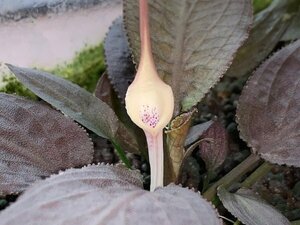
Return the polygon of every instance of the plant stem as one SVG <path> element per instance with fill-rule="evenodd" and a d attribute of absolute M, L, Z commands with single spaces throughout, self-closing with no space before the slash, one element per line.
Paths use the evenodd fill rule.
<path fill-rule="evenodd" d="M 233 183 L 241 179 L 242 176 L 248 172 L 253 170 L 259 164 L 260 160 L 260 158 L 256 155 L 252 154 L 227 174 L 211 186 L 208 190 L 204 192 L 203 196 L 209 201 L 213 200 L 216 194 L 217 188 L 221 185 L 227 188 Z"/>
<path fill-rule="evenodd" d="M 300 220 L 296 220 L 298 221 L 293 221 L 292 220 L 291 225 L 300 225 Z"/>
<path fill-rule="evenodd" d="M 257 168 L 241 185 L 241 187 L 248 188 L 252 187 L 252 185 L 256 183 L 256 181 L 260 179 L 266 175 L 272 169 L 273 165 L 267 162 L 265 162 Z"/>
<path fill-rule="evenodd" d="M 148 147 L 148 151 L 150 166 L 151 183 L 150 187 L 150 191 L 154 191 L 156 187 L 162 187 L 163 185 L 164 165 L 164 160 L 163 153 L 164 155 L 163 148 L 163 133 L 161 130 L 161 132 L 156 135 L 157 136 L 151 136 L 153 135 L 145 131 Z"/>
<path fill-rule="evenodd" d="M 126 166 L 126 168 L 127 166 L 130 170 L 132 166 L 124 151 L 122 149 L 119 144 L 118 144 L 114 141 L 112 141 L 112 143 L 114 147 L 115 148 L 119 158 L 120 158 L 120 159 Z"/>
<path fill-rule="evenodd" d="M 240 225 L 242 223 L 238 220 L 236 220 L 233 225 Z"/>

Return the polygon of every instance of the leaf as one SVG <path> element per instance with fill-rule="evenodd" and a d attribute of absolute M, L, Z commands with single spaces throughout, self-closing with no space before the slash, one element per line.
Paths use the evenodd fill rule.
<path fill-rule="evenodd" d="M 44 104 L 31 101 L 16 96 L 4 94 L 0 94 L 0 195 L 15 193 L 25 190 L 31 183 L 44 177 L 65 169 L 90 163 L 93 158 L 93 146 L 85 130 L 80 127 L 57 111 Z"/>
<path fill-rule="evenodd" d="M 265 202 L 257 196 L 254 195 L 250 190 L 244 189 L 240 189 L 237 193 L 233 194 L 229 193 L 225 188 L 221 187 L 218 190 L 218 195 L 223 204 L 225 208 L 241 221 L 244 225 L 260 225 L 264 224 L 281 225 L 290 225 L 290 222 L 279 212 L 274 208 Z"/>
<path fill-rule="evenodd" d="M 300 109 L 300 90 L 299 86 L 300 80 L 300 39 L 284 48 L 275 54 L 262 65 L 258 69 L 249 80 L 242 93 L 237 110 L 237 121 L 239 125 L 240 133 L 241 137 L 248 143 L 254 153 L 258 153 L 264 159 L 272 163 L 284 164 L 296 166 L 300 167 L 300 153 L 299 149 L 300 143 L 300 119 L 299 115 Z"/>
<path fill-rule="evenodd" d="M 136 72 L 135 67 L 132 61 L 131 54 L 125 32 L 123 26 L 123 21 L 122 17 L 118 17 L 113 23 L 108 32 L 104 42 L 105 54 L 107 69 L 107 73 L 110 80 L 119 98 L 124 102 L 125 97 L 127 89 L 129 85 L 133 80 Z"/>
<path fill-rule="evenodd" d="M 228 141 L 228 135 L 226 132 L 226 130 L 222 124 L 218 121 L 214 121 L 212 125 L 204 132 L 200 139 L 206 140 L 208 141 L 202 141 L 199 143 L 200 155 L 204 162 L 205 162 L 206 168 L 209 172 L 212 172 L 221 166 L 225 160 L 229 152 Z"/>
<path fill-rule="evenodd" d="M 173 182 L 176 182 L 178 177 L 185 151 L 184 146 L 185 140 L 191 124 L 193 115 L 196 111 L 194 108 L 192 111 L 184 113 L 178 116 L 172 120 L 170 125 L 170 129 L 166 131 L 167 152 L 165 150 L 165 164 L 167 167 L 165 170 L 165 180 L 166 184 Z"/>
<path fill-rule="evenodd" d="M 181 107 L 181 111 L 187 111 L 204 97 L 209 90 L 220 78 L 225 72 L 231 63 L 234 54 L 246 38 L 248 32 L 249 26 L 252 21 L 252 8 L 251 1 L 245 0 L 232 0 L 224 1 L 214 0 L 210 1 L 198 0 L 183 0 L 169 1 L 149 0 L 151 40 L 155 64 L 162 79 L 171 86 L 175 95 L 175 114 L 178 115 Z M 133 52 L 135 61 L 138 62 L 140 53 L 138 1 L 134 0 L 124 0 L 124 13 L 125 27 L 129 38 L 129 42 Z"/>
<path fill-rule="evenodd" d="M 146 191 L 142 189 L 142 184 L 139 173 L 114 166 L 99 165 L 95 166 L 90 166 L 80 169 L 71 169 L 59 175 L 53 176 L 35 185 L 21 196 L 18 201 L 0 213 L 0 224 L 4 225 L 8 224 L 12 225 L 16 224 L 33 225 L 41 224 L 45 225 L 60 224 L 70 224 L 74 225 L 89 224 L 123 225 L 128 224 L 132 225 L 143 224 L 166 224 L 179 225 L 188 224 L 211 225 L 220 225 L 222 224 L 212 206 L 198 194 L 190 190 L 173 185 L 158 189 L 153 192 Z"/>
<path fill-rule="evenodd" d="M 94 95 L 102 101 L 106 103 L 110 108 L 113 108 L 113 99 L 115 94 L 108 77 L 107 72 L 104 72 L 99 79 L 96 86 L 94 93 Z"/>
<path fill-rule="evenodd" d="M 288 14 L 292 13 L 295 9 L 295 7 L 291 7 L 297 0 L 288 0 L 284 1 L 280 0 L 273 0 L 271 5 L 259 13 L 255 15 L 255 19 L 253 27 L 249 33 L 249 37 L 243 46 L 238 50 L 237 54 L 234 59 L 232 64 L 226 74 L 227 75 L 233 77 L 239 77 L 253 71 L 272 51 L 278 43 L 289 25 L 291 21 L 291 15 Z"/>
<path fill-rule="evenodd" d="M 197 141 L 203 134 L 213 123 L 213 121 L 211 120 L 200 124 L 195 125 L 190 128 L 185 141 L 185 146 L 188 146 Z"/>
<path fill-rule="evenodd" d="M 106 73 L 103 73 L 98 82 L 95 91 L 95 96 L 102 100 L 112 108 L 118 117 L 121 122 L 125 125 L 127 129 L 122 126 L 120 131 L 115 135 L 118 135 L 121 130 L 122 132 L 119 139 L 124 142 L 125 146 L 130 146 L 131 152 L 137 153 L 141 153 L 147 159 L 147 152 L 146 145 L 147 147 L 145 136 L 143 131 L 133 123 L 129 117 L 125 108 L 125 105 L 121 103 L 116 94 L 110 82 Z M 138 145 L 135 144 L 136 140 L 138 143 Z M 134 136 L 134 140 L 132 140 L 133 138 Z"/>
<path fill-rule="evenodd" d="M 295 16 L 294 16 L 292 21 L 281 39 L 283 41 L 288 41 L 295 40 L 300 38 L 300 1 L 298 0 L 298 5 L 295 7 L 298 7 L 298 11 Z"/>
<path fill-rule="evenodd" d="M 9 68 L 24 85 L 41 98 L 73 119 L 98 135 L 118 142 L 122 142 L 122 138 L 116 139 L 116 137 L 127 135 L 131 135 L 126 133 L 126 129 L 120 122 L 112 109 L 108 105 L 85 90 L 74 84 L 68 81 L 48 73 L 36 70 L 18 67 L 11 65 L 7 65 Z M 124 146 L 124 149 L 131 150 L 129 146 Z M 133 136 L 131 139 L 133 145 L 135 145 Z"/>

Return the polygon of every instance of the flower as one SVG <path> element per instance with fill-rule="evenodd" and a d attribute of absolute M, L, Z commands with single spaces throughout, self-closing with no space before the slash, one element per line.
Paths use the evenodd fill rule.
<path fill-rule="evenodd" d="M 151 185 L 150 190 L 152 191 L 157 187 L 163 186 L 163 129 L 168 124 L 172 117 L 174 109 L 174 99 L 171 87 L 163 82 L 158 75 L 152 56 L 148 20 L 148 9 L 147 0 L 140 0 L 140 25 L 141 47 L 141 57 L 136 76 L 134 80 L 127 90 L 125 101 L 127 113 L 133 122 L 138 126 L 144 130 L 147 140 L 149 154 L 149 158 L 151 170 Z"/>

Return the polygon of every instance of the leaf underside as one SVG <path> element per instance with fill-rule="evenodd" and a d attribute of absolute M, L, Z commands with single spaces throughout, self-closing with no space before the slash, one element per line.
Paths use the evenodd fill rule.
<path fill-rule="evenodd" d="M 171 1 L 149 0 L 151 45 L 155 63 L 159 74 L 165 82 L 171 85 L 175 98 L 175 114 L 178 115 L 180 110 L 184 111 L 188 110 L 203 98 L 209 90 L 220 78 L 225 72 L 232 61 L 234 54 L 247 37 L 249 26 L 252 21 L 252 6 L 251 1 L 245 0 L 214 0 L 210 1 L 198 0 L 177 0 Z M 124 16 L 125 26 L 134 57 L 135 61 L 138 62 L 140 54 L 139 19 L 138 1 L 134 0 L 124 0 Z"/>
<path fill-rule="evenodd" d="M 133 225 L 167 224 L 178 225 L 192 224 L 207 225 L 220 225 L 222 224 L 212 206 L 198 194 L 190 190 L 173 185 L 158 189 L 153 192 L 143 190 L 140 174 L 120 167 L 103 165 L 95 165 L 79 169 L 71 169 L 61 174 L 53 176 L 45 180 L 34 185 L 19 198 L 18 201 L 5 210 L 0 215 L 0 225 L 13 224 L 35 225 L 40 224 L 47 225 L 58 224 L 86 225 L 84 224 Z"/>
<path fill-rule="evenodd" d="M 123 18 L 119 17 L 114 21 L 107 34 L 104 43 L 105 56 L 106 60 L 107 69 L 107 73 L 111 83 L 122 102 L 124 102 L 128 86 L 133 81 L 135 73 L 136 73 L 134 64 L 133 64 L 131 56 L 131 51 L 130 51 L 127 39 L 123 26 Z"/>
<path fill-rule="evenodd" d="M 35 102 L 16 96 L 4 94 L 0 94 L 0 195 L 3 195 L 20 192 L 27 188 L 33 182 L 51 174 L 72 167 L 80 166 L 91 163 L 93 156 L 93 146 L 85 130 L 81 128 L 75 123 L 47 105 Z"/>
<path fill-rule="evenodd" d="M 7 65 L 9 68 L 23 84 L 38 96 L 58 109 L 88 129 L 100 136 L 121 143 L 123 143 L 122 136 L 126 135 L 126 141 L 130 142 L 133 146 L 137 146 L 134 138 L 127 131 L 123 124 L 118 119 L 113 110 L 105 103 L 87 91 L 72 83 L 49 73 L 31 69 L 18 67 L 11 65 Z M 122 147 L 126 150 L 130 151 L 132 148 L 126 145 Z"/>
<path fill-rule="evenodd" d="M 298 8 L 292 7 L 298 0 L 288 0 L 284 1 L 280 0 L 274 0 L 270 6 L 256 15 L 253 27 L 249 33 L 249 37 L 246 41 L 244 45 L 239 49 L 234 59 L 232 64 L 226 74 L 227 75 L 233 77 L 239 77 L 253 71 L 272 51 L 278 43 L 284 34 L 291 22 L 291 18 L 286 15 L 289 15 Z"/>
<path fill-rule="evenodd" d="M 222 187 L 218 189 L 218 195 L 223 204 L 225 208 L 241 221 L 244 225 L 260 225 L 264 224 L 281 225 L 290 225 L 290 222 L 279 212 L 274 208 L 261 199 L 249 190 L 245 189 L 240 189 L 237 193 L 233 194 L 228 192 L 225 188 Z"/>
<path fill-rule="evenodd" d="M 264 159 L 272 163 L 285 164 L 300 167 L 300 153 L 299 149 L 300 143 L 300 116 L 299 118 L 300 107 L 300 39 L 277 52 L 258 69 L 249 80 L 242 93 L 237 110 L 237 123 L 238 121 L 241 136 L 249 145 L 254 153 L 258 153 Z"/>

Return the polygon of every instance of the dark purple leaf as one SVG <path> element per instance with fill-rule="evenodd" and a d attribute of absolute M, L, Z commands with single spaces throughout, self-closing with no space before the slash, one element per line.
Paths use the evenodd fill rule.
<path fill-rule="evenodd" d="M 300 78 L 300 39 L 284 48 L 275 54 L 268 60 L 262 64 L 249 80 L 243 91 L 239 101 L 237 112 L 238 122 L 241 136 L 249 145 L 254 153 L 258 153 L 263 158 L 272 163 L 285 164 L 300 167 L 300 153 L 299 149 L 300 143 Z"/>
<path fill-rule="evenodd" d="M 175 115 L 178 115 L 180 111 L 187 111 L 201 100 L 204 96 L 226 71 L 233 59 L 234 54 L 248 36 L 249 27 L 252 21 L 252 5 L 250 0 L 230 0 L 226 1 L 216 0 L 198 0 L 194 1 L 186 0 L 176 0 L 170 1 L 152 0 L 147 2 L 149 2 L 151 43 L 155 62 L 158 72 L 162 79 L 172 87 L 175 96 Z M 139 1 L 135 0 L 124 0 L 124 12 L 125 26 L 134 57 L 135 61 L 138 62 L 140 53 L 139 22 L 139 14 L 138 5 Z"/>
<path fill-rule="evenodd" d="M 140 173 L 115 166 L 99 165 L 85 167 L 81 169 L 71 169 L 59 175 L 55 175 L 44 181 L 38 183 L 23 194 L 18 201 L 9 207 L 0 214 L 0 225 L 41 225 L 59 225 L 66 224 L 79 225 L 94 224 L 117 225 L 144 225 L 161 224 L 184 225 L 190 224 L 207 225 L 221 225 L 222 223 L 212 206 L 196 192 L 173 185 L 170 185 L 166 187 L 157 189 L 153 192 L 146 191 L 142 189 L 142 183 Z"/>
<path fill-rule="evenodd" d="M 134 145 L 134 150 L 138 148 L 135 138 L 130 135 L 127 131 L 123 124 L 119 121 L 113 110 L 105 103 L 87 91 L 68 81 L 48 73 L 36 70 L 26 68 L 22 68 L 10 65 L 7 65 L 9 68 L 23 84 L 38 96 L 55 107 L 88 129 L 94 132 L 101 137 L 108 138 L 114 142 L 121 144 L 125 143 L 122 138 L 125 135 L 130 136 L 130 146 L 126 145 L 122 145 L 123 149 L 130 151 Z M 124 138 L 124 139 L 128 139 L 128 137 Z"/>
<path fill-rule="evenodd" d="M 201 141 L 199 144 L 199 152 L 201 157 L 205 163 L 207 170 L 211 172 L 213 171 L 222 165 L 225 160 L 227 156 L 229 151 L 228 142 L 228 136 L 226 130 L 223 125 L 219 122 L 218 121 L 214 121 L 210 127 L 204 132 L 200 139 Z"/>
<path fill-rule="evenodd" d="M 20 192 L 27 188 L 31 183 L 44 177 L 65 169 L 91 163 L 93 155 L 93 149 L 92 144 L 85 130 L 81 128 L 71 120 L 55 110 L 44 104 L 31 101 L 16 96 L 4 94 L 0 94 L 0 195 Z"/>
<path fill-rule="evenodd" d="M 104 45 L 108 76 L 115 90 L 122 102 L 124 102 L 125 97 L 129 84 L 133 81 L 135 73 L 136 73 L 134 64 L 133 64 L 131 56 L 131 51 L 130 51 L 127 39 L 123 26 L 123 18 L 119 16 L 113 23 L 109 30 L 105 39 Z"/>

